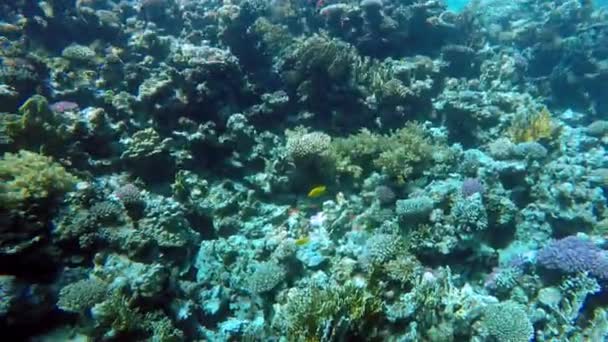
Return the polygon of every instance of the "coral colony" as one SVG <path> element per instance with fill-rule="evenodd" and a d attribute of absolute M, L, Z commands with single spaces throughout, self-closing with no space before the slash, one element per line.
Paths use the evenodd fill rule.
<path fill-rule="evenodd" d="M 448 342 L 607 341 L 608 332 L 608 11 L 597 2 L 576 0 L 319 0 L 14 0 L 0 3 L 0 337 L 14 341 L 377 341 Z"/>

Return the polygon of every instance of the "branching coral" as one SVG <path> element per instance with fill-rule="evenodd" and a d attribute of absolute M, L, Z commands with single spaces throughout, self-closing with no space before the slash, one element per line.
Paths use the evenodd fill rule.
<path fill-rule="evenodd" d="M 290 292 L 288 300 L 284 307 L 284 317 L 288 336 L 290 341 L 313 341 L 332 340 L 349 331 L 361 330 L 369 320 L 379 313 L 381 308 L 381 302 L 378 297 L 367 290 L 350 285 L 344 286 L 333 286 L 323 289 L 312 287 L 294 290 Z"/>
<path fill-rule="evenodd" d="M 335 81 L 343 81 L 350 75 L 355 59 L 356 53 L 353 47 L 345 43 L 335 39 L 331 39 L 325 36 L 316 35 L 304 40 L 296 42 L 290 52 L 286 57 L 285 65 L 290 76 L 289 80 L 294 80 L 297 84 L 316 75 L 323 74 Z"/>
<path fill-rule="evenodd" d="M 359 133 L 343 138 L 333 139 L 331 147 L 331 153 L 336 163 L 336 168 L 339 173 L 348 174 L 356 178 L 361 177 L 364 171 L 373 168 L 373 159 L 382 150 L 383 137 L 366 129 L 362 129 Z"/>
<path fill-rule="evenodd" d="M 0 202 L 7 208 L 18 208 L 30 202 L 44 201 L 60 195 L 69 190 L 76 182 L 77 178 L 64 169 L 61 165 L 52 160 L 54 159 L 29 151 L 22 150 L 15 154 L 9 153 L 5 153 L 4 158 L 0 162 L 0 179 L 2 182 L 0 185 Z"/>
<path fill-rule="evenodd" d="M 42 147 L 45 151 L 54 150 L 64 150 L 66 141 L 73 132 L 73 128 L 66 124 L 66 120 L 55 113 L 51 111 L 47 99 L 39 95 L 35 95 L 25 101 L 25 102 L 19 109 L 19 114 L 5 114 L 0 117 L 0 131 L 4 137 L 2 138 L 20 148 L 34 148 L 38 149 Z"/>
<path fill-rule="evenodd" d="M 560 132 L 548 109 L 545 106 L 541 111 L 530 113 L 517 115 L 509 128 L 509 133 L 512 139 L 516 142 L 525 142 L 538 141 L 544 139 L 550 139 Z"/>
<path fill-rule="evenodd" d="M 132 333 L 142 329 L 141 324 L 143 320 L 143 316 L 137 309 L 133 308 L 131 302 L 128 297 L 118 291 L 114 291 L 108 296 L 107 300 L 95 306 L 93 310 L 93 316 L 99 329 L 106 330 L 104 329 L 110 330 L 116 335 Z"/>
<path fill-rule="evenodd" d="M 413 174 L 421 172 L 424 165 L 429 162 L 434 149 L 438 149 L 427 136 L 421 125 L 414 123 L 408 123 L 407 125 L 387 135 L 374 134 L 367 130 L 363 130 L 357 134 L 344 138 L 335 139 L 332 143 L 331 154 L 335 160 L 338 172 L 350 174 L 355 177 L 371 171 L 381 171 L 402 183 Z"/>
<path fill-rule="evenodd" d="M 608 279 L 608 259 L 600 248 L 594 245 L 592 241 L 573 236 L 569 236 L 562 239 L 551 242 L 539 251 L 537 257 L 537 263 L 541 266 L 547 269 L 560 271 L 564 273 L 569 273 L 588 272 L 591 276 L 604 280 Z"/>
<path fill-rule="evenodd" d="M 399 236 L 394 234 L 387 234 L 379 233 L 371 236 L 366 242 L 364 256 L 372 264 L 382 264 L 394 258 L 404 247 L 403 242 Z"/>
<path fill-rule="evenodd" d="M 420 172 L 420 166 L 430 159 L 431 154 L 433 147 L 430 141 L 425 135 L 424 131 L 420 125 L 410 123 L 390 135 L 386 145 L 384 146 L 384 150 L 373 163 L 387 174 L 393 177 L 402 183 L 411 175 L 416 172 Z"/>

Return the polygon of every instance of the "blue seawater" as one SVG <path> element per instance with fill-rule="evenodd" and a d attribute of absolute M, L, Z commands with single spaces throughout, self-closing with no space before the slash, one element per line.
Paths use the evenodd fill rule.
<path fill-rule="evenodd" d="M 447 0 L 446 3 L 448 7 L 448 9 L 455 11 L 459 11 L 461 10 L 468 4 L 469 0 Z"/>

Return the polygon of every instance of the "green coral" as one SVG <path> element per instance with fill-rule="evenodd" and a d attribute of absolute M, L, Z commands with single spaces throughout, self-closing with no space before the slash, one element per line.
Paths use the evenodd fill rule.
<path fill-rule="evenodd" d="M 161 341 L 165 342 L 180 341 L 184 341 L 184 336 L 183 332 L 175 327 L 173 323 L 162 311 L 156 310 L 142 313 L 139 308 L 134 305 L 134 301 L 131 299 L 120 290 L 114 290 L 105 301 L 95 306 L 93 310 L 93 317 L 95 320 L 95 328 L 98 334 L 102 334 L 106 337 L 112 336 L 111 340 L 133 340 L 135 336 L 148 335 L 147 341 Z"/>
<path fill-rule="evenodd" d="M 405 127 L 398 130 L 391 134 L 382 152 L 374 162 L 375 166 L 378 167 L 388 175 L 400 181 L 403 181 L 416 172 L 422 171 L 419 168 L 430 158 L 433 147 L 429 139 L 425 136 L 425 132 L 420 125 L 409 123 Z"/>
<path fill-rule="evenodd" d="M 284 316 L 288 339 L 292 341 L 311 341 L 332 340 L 349 331 L 363 331 L 365 324 L 371 320 L 380 312 L 382 304 L 378 296 L 363 288 L 356 287 L 350 283 L 345 286 L 331 286 L 327 288 L 308 287 L 292 291 L 284 308 Z"/>
<path fill-rule="evenodd" d="M 146 158 L 163 153 L 168 150 L 168 146 L 171 142 L 170 138 L 162 139 L 160 135 L 152 128 L 147 128 L 134 133 L 131 139 L 126 142 L 126 149 L 120 157 L 126 159 L 133 159 Z"/>
<path fill-rule="evenodd" d="M 422 273 L 423 267 L 421 263 L 417 260 L 415 256 L 405 253 L 394 259 L 387 262 L 383 265 L 383 271 L 389 279 L 393 280 L 401 284 L 408 284 L 412 283 L 414 279 Z"/>
<path fill-rule="evenodd" d="M 45 97 L 38 95 L 34 95 L 26 101 L 19 109 L 18 114 L 6 114 L 0 115 L 0 129 L 1 139 L 19 148 L 25 148 L 40 149 L 44 151 L 61 151 L 65 154 L 65 146 L 67 139 L 71 134 L 71 128 L 56 114 L 52 112 Z"/>
<path fill-rule="evenodd" d="M 45 201 L 61 195 L 72 188 L 76 182 L 77 178 L 64 169 L 61 165 L 53 161 L 53 159 L 30 151 L 22 150 L 15 154 L 11 153 L 5 153 L 3 158 L 0 162 L 0 179 L 2 182 L 0 185 L 0 202 L 7 208 L 15 209 L 29 203 Z"/>
<path fill-rule="evenodd" d="M 484 308 L 483 315 L 483 323 L 489 335 L 497 341 L 504 342 L 527 342 L 532 338 L 534 331 L 533 327 L 523 305 L 510 301 L 504 302 L 490 305 Z"/>
<path fill-rule="evenodd" d="M 331 152 L 336 164 L 336 169 L 339 173 L 351 175 L 355 178 L 359 178 L 363 175 L 364 171 L 374 168 L 373 162 L 375 157 L 383 150 L 383 145 L 387 139 L 383 136 L 372 132 L 366 129 L 362 129 L 359 133 L 343 138 L 334 139 L 331 146 Z"/>
<path fill-rule="evenodd" d="M 337 39 L 333 39 L 322 35 L 314 35 L 310 37 L 292 44 L 293 48 L 289 48 L 289 52 L 285 58 L 285 68 L 287 71 L 287 80 L 296 84 L 300 84 L 306 80 L 314 80 L 316 76 L 323 75 L 334 81 L 344 81 L 349 78 L 357 55 L 355 50 L 352 46 Z"/>
<path fill-rule="evenodd" d="M 365 129 L 354 135 L 344 138 L 334 139 L 331 152 L 335 160 L 337 171 L 343 173 L 350 174 L 356 178 L 369 171 L 380 171 L 398 181 L 403 182 L 408 178 L 422 171 L 423 166 L 429 162 L 434 149 L 438 149 L 428 137 L 422 126 L 416 123 L 408 123 L 403 127 L 386 135 L 375 134 Z"/>
<path fill-rule="evenodd" d="M 257 35 L 270 55 L 279 55 L 285 48 L 291 44 L 293 39 L 286 26 L 274 24 L 267 19 L 268 18 L 261 17 L 254 22 L 250 28 L 251 32 Z"/>

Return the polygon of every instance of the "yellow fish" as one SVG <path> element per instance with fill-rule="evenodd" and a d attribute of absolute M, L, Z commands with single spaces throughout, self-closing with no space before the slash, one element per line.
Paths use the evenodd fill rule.
<path fill-rule="evenodd" d="M 310 242 L 310 237 L 308 236 L 301 236 L 301 237 L 295 240 L 296 247 L 297 246 L 301 246 L 305 245 Z"/>
<path fill-rule="evenodd" d="M 308 191 L 307 197 L 312 198 L 316 198 L 321 196 L 324 195 L 327 189 L 326 186 L 322 185 L 312 188 L 309 192 Z"/>

